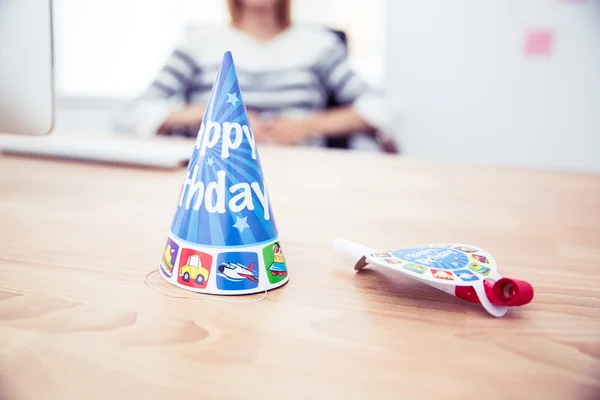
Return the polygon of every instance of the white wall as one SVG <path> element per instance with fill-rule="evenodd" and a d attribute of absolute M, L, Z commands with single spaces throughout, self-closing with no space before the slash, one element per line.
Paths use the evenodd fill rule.
<path fill-rule="evenodd" d="M 386 81 L 395 105 L 403 110 L 398 136 L 405 154 L 424 158 L 451 161 L 484 162 L 541 167 L 555 169 L 600 171 L 600 0 L 388 0 Z M 555 29 L 556 36 L 552 56 L 533 58 L 524 56 L 525 34 L 530 29 Z"/>
<path fill-rule="evenodd" d="M 165 62 L 169 54 L 184 36 L 185 29 L 191 25 L 227 23 L 229 19 L 225 0 L 53 0 L 56 93 L 58 97 L 108 98 L 127 99 L 137 95 L 149 85 Z M 370 7 L 364 11 L 363 0 L 294 0 L 294 21 L 318 23 L 345 30 L 350 36 L 351 61 L 361 74 L 375 83 L 380 83 L 383 74 L 384 32 L 381 22 L 386 0 L 370 0 Z"/>
<path fill-rule="evenodd" d="M 180 2 L 165 0 L 104 0 L 100 1 L 84 0 L 53 0 L 53 26 L 55 61 L 55 88 L 57 97 L 82 97 L 123 98 L 133 96 L 149 85 L 152 79 L 164 62 L 181 35 Z"/>

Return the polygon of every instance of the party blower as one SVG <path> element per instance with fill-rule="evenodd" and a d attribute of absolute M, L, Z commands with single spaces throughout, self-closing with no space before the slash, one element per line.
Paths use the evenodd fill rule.
<path fill-rule="evenodd" d="M 370 264 L 391 269 L 445 292 L 470 302 L 479 303 L 492 315 L 498 317 L 505 315 L 509 307 L 526 305 L 532 301 L 534 294 L 534 288 L 526 281 L 502 277 L 497 271 L 497 265 L 493 257 L 486 251 L 476 246 L 460 244 L 435 244 L 389 251 L 380 251 L 342 239 L 335 239 L 333 245 L 336 250 L 358 259 L 354 269 L 358 271 Z"/>

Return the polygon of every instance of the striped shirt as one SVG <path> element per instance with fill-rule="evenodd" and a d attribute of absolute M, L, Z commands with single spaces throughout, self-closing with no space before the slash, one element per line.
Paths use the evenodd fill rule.
<path fill-rule="evenodd" d="M 391 132 L 391 114 L 386 108 L 385 96 L 382 91 L 373 89 L 351 69 L 347 59 L 346 47 L 336 34 L 324 28 L 309 26 L 294 25 L 268 42 L 261 42 L 234 28 L 227 26 L 198 28 L 189 33 L 183 43 L 175 49 L 150 87 L 137 99 L 129 105 L 118 122 L 120 129 L 145 135 L 156 133 L 169 113 L 188 104 L 205 104 L 208 100 L 224 52 L 230 50 L 233 55 L 244 102 L 249 111 L 253 111 L 266 118 L 278 115 L 302 118 L 316 111 L 326 109 L 331 96 L 341 105 L 353 104 L 355 109 L 368 124 L 383 132 Z M 314 139 L 311 144 L 320 144 L 323 139 Z"/>

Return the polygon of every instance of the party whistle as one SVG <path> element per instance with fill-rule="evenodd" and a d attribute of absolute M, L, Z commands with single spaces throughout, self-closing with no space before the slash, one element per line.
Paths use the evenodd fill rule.
<path fill-rule="evenodd" d="M 526 281 L 502 277 L 497 271 L 497 265 L 490 253 L 478 247 L 470 245 L 445 243 L 386 251 L 380 251 L 342 239 L 335 239 L 333 245 L 336 250 L 359 259 L 354 268 L 357 272 L 370 264 L 394 270 L 428 285 L 470 302 L 479 303 L 493 316 L 500 317 L 506 314 L 508 307 L 521 306 L 531 302 L 534 295 L 534 288 Z"/>

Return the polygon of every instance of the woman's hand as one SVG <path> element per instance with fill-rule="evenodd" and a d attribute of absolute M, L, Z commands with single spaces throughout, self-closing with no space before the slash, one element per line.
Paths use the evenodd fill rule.
<path fill-rule="evenodd" d="M 358 114 L 352 106 L 347 106 L 316 113 L 305 119 L 290 118 L 282 116 L 276 117 L 268 122 L 264 122 L 261 127 L 268 140 L 272 142 L 289 145 L 296 145 L 304 143 L 312 138 L 316 135 L 320 135 L 333 137 L 345 135 L 350 133 L 361 132 L 371 133 L 375 130 Z"/>
<path fill-rule="evenodd" d="M 196 105 L 192 106 L 187 106 L 179 110 L 173 112 L 169 114 L 158 131 L 158 134 L 169 135 L 175 128 L 184 127 L 196 127 L 200 125 L 205 111 L 205 107 Z"/>
<path fill-rule="evenodd" d="M 277 117 L 273 119 L 263 119 L 256 113 L 249 110 L 248 116 L 253 134 L 257 143 L 274 143 L 279 144 L 294 145 L 302 143 L 312 135 L 312 131 L 307 120 L 299 120 L 282 117 Z"/>
<path fill-rule="evenodd" d="M 271 142 L 267 134 L 266 129 L 266 122 L 262 119 L 261 119 L 260 115 L 252 111 L 248 111 L 248 117 L 254 138 L 256 142 L 261 143 L 266 143 Z"/>
<path fill-rule="evenodd" d="M 304 143 L 312 137 L 315 133 L 312 127 L 311 120 L 299 119 L 293 119 L 285 117 L 277 117 L 263 124 L 263 128 L 267 137 L 272 142 L 287 145 L 296 145 Z"/>

